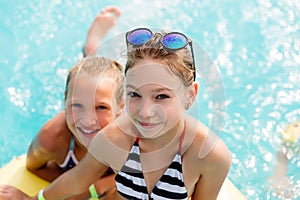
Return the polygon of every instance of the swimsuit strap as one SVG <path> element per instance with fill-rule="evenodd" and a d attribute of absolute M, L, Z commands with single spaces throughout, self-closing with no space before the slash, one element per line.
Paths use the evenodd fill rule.
<path fill-rule="evenodd" d="M 138 143 L 140 139 L 140 132 L 138 132 L 138 134 L 135 140 L 136 143 Z"/>
<path fill-rule="evenodd" d="M 181 156 L 182 150 L 182 145 L 185 133 L 186 124 L 184 121 L 184 127 L 180 137 L 179 149 L 179 153 Z"/>
<path fill-rule="evenodd" d="M 66 157 L 63 163 L 58 165 L 60 166 L 59 167 L 64 171 L 66 171 L 72 168 L 78 164 L 79 162 L 76 157 L 75 153 L 74 152 L 75 142 L 74 135 L 71 135 L 69 149 Z"/>
<path fill-rule="evenodd" d="M 75 142 L 73 134 L 72 133 L 71 138 L 69 150 L 74 150 Z"/>

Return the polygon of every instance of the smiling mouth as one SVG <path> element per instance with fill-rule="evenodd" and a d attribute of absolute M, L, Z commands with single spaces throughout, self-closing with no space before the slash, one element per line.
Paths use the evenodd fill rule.
<path fill-rule="evenodd" d="M 156 123 L 142 122 L 137 120 L 137 124 L 141 127 L 143 128 L 150 129 L 156 127 L 162 123 Z"/>
<path fill-rule="evenodd" d="M 80 133 L 84 135 L 91 135 L 95 134 L 100 131 L 100 129 L 96 129 L 90 130 L 92 129 L 86 129 L 78 127 L 77 126 L 77 131 L 78 129 Z"/>

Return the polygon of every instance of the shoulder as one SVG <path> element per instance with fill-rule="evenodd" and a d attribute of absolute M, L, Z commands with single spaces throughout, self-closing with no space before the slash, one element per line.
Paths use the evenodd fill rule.
<path fill-rule="evenodd" d="M 198 148 L 202 146 L 208 134 L 208 128 L 203 124 L 196 119 L 192 117 L 187 115 L 186 117 L 185 115 L 185 134 L 183 142 L 183 152 L 189 151 L 187 152 L 191 153 L 189 152 L 195 152 L 194 148 Z"/>
<path fill-rule="evenodd" d="M 126 114 L 123 114 L 113 122 L 108 125 L 97 134 L 93 139 L 90 145 L 88 150 L 90 154 L 102 163 L 107 165 L 117 170 L 121 168 L 125 161 L 127 157 L 131 147 L 134 141 L 135 137 L 132 136 L 132 125 Z"/>
<path fill-rule="evenodd" d="M 66 121 L 65 115 L 64 111 L 62 111 L 53 118 L 44 124 L 38 133 L 35 139 L 36 145 L 42 147 L 45 151 L 50 152 L 55 152 L 60 150 L 64 150 L 69 147 L 69 145 L 71 137 L 71 133 L 67 126 Z"/>
<path fill-rule="evenodd" d="M 230 168 L 231 162 L 230 154 L 228 149 L 222 140 L 217 134 L 213 132 L 207 127 L 196 119 L 187 116 L 186 121 L 187 124 L 186 129 L 186 136 L 188 136 L 184 138 L 184 146 L 186 150 L 183 155 L 183 166 L 184 176 L 186 181 L 185 183 L 188 189 L 189 193 L 193 195 L 193 198 L 200 199 L 207 199 L 209 195 L 215 199 L 223 182 L 227 175 Z"/>
<path fill-rule="evenodd" d="M 131 146 L 132 141 L 133 141 L 136 136 L 136 130 L 132 123 L 127 114 L 122 114 L 111 123 L 107 126 L 101 131 L 109 140 L 115 144 L 123 146 L 126 150 L 128 148 L 125 146 Z"/>
<path fill-rule="evenodd" d="M 195 119 L 191 117 L 187 117 L 187 126 L 186 130 L 188 135 L 187 140 L 185 144 L 187 144 L 186 148 L 188 153 L 192 155 L 192 157 L 196 157 L 199 159 L 194 159 L 203 164 L 222 164 L 224 168 L 224 166 L 230 166 L 230 155 L 229 151 L 227 147 L 221 138 L 215 133 L 202 123 Z"/>

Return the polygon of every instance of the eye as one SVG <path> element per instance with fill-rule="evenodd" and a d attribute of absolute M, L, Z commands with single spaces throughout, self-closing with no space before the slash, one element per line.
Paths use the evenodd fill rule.
<path fill-rule="evenodd" d="M 128 94 L 127 95 L 131 97 L 140 97 L 140 95 L 135 92 L 128 92 Z"/>
<path fill-rule="evenodd" d="M 99 105 L 101 106 L 97 106 L 96 109 L 99 110 L 105 110 L 109 108 L 107 106 Z"/>
<path fill-rule="evenodd" d="M 157 94 L 156 99 L 165 99 L 170 98 L 168 95 L 164 94 L 159 94 L 161 95 L 158 95 Z"/>
<path fill-rule="evenodd" d="M 74 108 L 82 108 L 83 106 L 82 105 L 78 103 L 71 104 L 71 107 Z"/>

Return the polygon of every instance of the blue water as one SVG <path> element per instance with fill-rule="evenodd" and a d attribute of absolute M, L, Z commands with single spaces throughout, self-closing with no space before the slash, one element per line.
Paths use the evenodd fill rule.
<path fill-rule="evenodd" d="M 232 157 L 232 165 L 229 177 L 248 199 L 277 199 L 268 190 L 267 178 L 271 176 L 276 160 L 276 153 L 280 143 L 280 133 L 289 123 L 300 119 L 300 3 L 296 0 L 255 0 L 244 1 L 224 0 L 186 1 L 174 0 L 169 2 L 163 1 L 138 1 L 101 1 L 97 0 L 83 1 L 60 0 L 46 1 L 33 0 L 29 1 L 14 0 L 9 2 L 0 0 L 0 96 L 1 100 L 0 115 L 0 167 L 14 156 L 26 153 L 28 146 L 41 125 L 63 108 L 63 92 L 67 70 L 78 61 L 87 31 L 97 13 L 105 6 L 113 4 L 122 9 L 122 15 L 118 24 L 110 33 L 107 38 L 136 27 L 160 27 L 179 30 L 185 33 L 205 51 L 220 72 L 225 92 L 226 115 L 223 130 L 220 135 L 230 149 Z M 300 178 L 300 158 L 294 155 L 289 161 L 288 176 L 294 183 L 294 199 L 299 198 Z M 210 117 L 204 82 L 199 93 L 203 100 L 198 100 L 199 119 L 208 125 Z"/>

